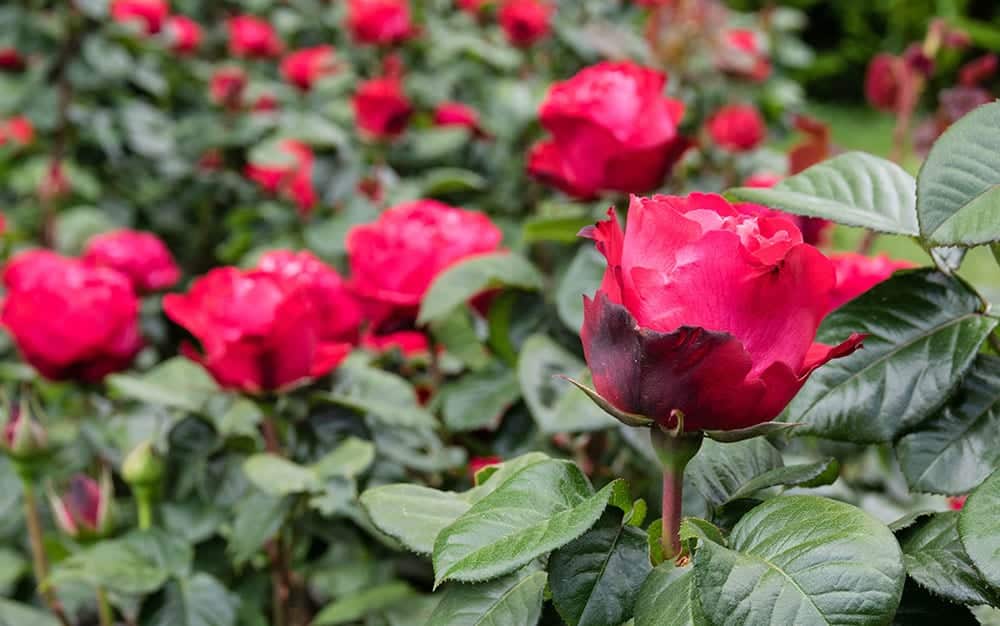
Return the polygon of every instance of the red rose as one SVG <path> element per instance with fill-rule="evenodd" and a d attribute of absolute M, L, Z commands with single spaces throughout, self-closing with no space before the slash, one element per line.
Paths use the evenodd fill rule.
<path fill-rule="evenodd" d="M 228 66 L 216 69 L 210 80 L 209 90 L 212 101 L 218 105 L 233 109 L 240 108 L 242 95 L 248 80 L 246 74 L 241 67 Z"/>
<path fill-rule="evenodd" d="M 169 3 L 165 0 L 114 0 L 111 7 L 111 15 L 114 20 L 121 23 L 134 22 L 141 24 L 146 34 L 155 34 L 159 32 L 169 13 Z"/>
<path fill-rule="evenodd" d="M 248 178 L 256 182 L 267 191 L 271 193 L 279 193 L 293 200 L 296 204 L 301 214 L 306 214 L 312 210 L 317 202 L 317 196 L 312 182 L 314 154 L 309 146 L 296 140 L 287 139 L 282 141 L 278 148 L 290 158 L 285 162 L 279 164 L 257 163 L 248 163 L 245 172 Z"/>
<path fill-rule="evenodd" d="M 742 182 L 742 186 L 754 188 L 771 188 L 784 178 L 780 175 L 769 172 L 758 172 L 748 177 Z"/>
<path fill-rule="evenodd" d="M 890 278 L 895 271 L 912 268 L 916 265 L 906 260 L 893 260 L 884 254 L 874 257 L 870 257 L 852 253 L 838 253 L 830 257 L 836 271 L 836 287 L 830 294 L 830 308 L 835 309 L 863 294 L 878 284 Z"/>
<path fill-rule="evenodd" d="M 786 406 L 812 371 L 830 359 L 843 356 L 858 348 L 863 337 L 855 334 L 836 348 L 814 343 L 817 328 L 828 310 L 835 279 L 833 264 L 815 248 L 803 243 L 798 229 L 786 218 L 745 216 L 718 195 L 696 194 L 684 197 L 631 198 L 627 230 L 623 233 L 612 208 L 608 220 L 580 232 L 595 241 L 609 265 L 595 299 L 584 298 L 585 319 L 580 336 L 597 392 L 618 409 L 655 419 L 662 427 L 673 427 L 672 412 L 682 411 L 685 431 L 745 428 L 774 418 Z"/>
<path fill-rule="evenodd" d="M 747 29 L 734 29 L 725 30 L 719 49 L 716 64 L 722 71 L 749 79 L 756 82 L 766 81 L 771 72 L 771 64 L 764 46 L 759 37 L 754 31 Z"/>
<path fill-rule="evenodd" d="M 295 252 L 284 250 L 276 250 L 263 254 L 256 267 L 286 282 L 291 286 L 300 288 L 310 298 L 322 324 L 320 331 L 320 338 L 327 341 L 343 343 L 357 342 L 362 319 L 361 306 L 349 291 L 340 275 L 308 251 Z"/>
<path fill-rule="evenodd" d="M 139 293 L 150 293 L 172 287 L 180 277 L 180 272 L 170 251 L 160 239 L 152 233 L 122 229 L 97 235 L 89 240 L 82 256 L 82 261 L 93 266 L 107 267 L 118 271 L 130 279 L 134 289 Z"/>
<path fill-rule="evenodd" d="M 392 45 L 410 38 L 415 32 L 411 19 L 408 0 L 348 0 L 348 26 L 355 40 L 360 43 L 380 45 Z"/>
<path fill-rule="evenodd" d="M 401 79 L 391 76 L 368 80 L 360 84 L 353 98 L 353 106 L 358 126 L 363 133 L 375 138 L 390 138 L 400 135 L 406 128 L 414 109 L 403 91 Z"/>
<path fill-rule="evenodd" d="M 171 46 L 174 51 L 180 54 L 187 54 L 195 52 L 200 45 L 202 38 L 202 31 L 200 25 L 190 18 L 180 15 L 176 15 L 170 17 L 167 21 L 166 28 L 171 42 Z"/>
<path fill-rule="evenodd" d="M 405 330 L 380 334 L 366 333 L 361 340 L 361 347 L 376 353 L 385 353 L 397 350 L 405 357 L 410 358 L 428 355 L 430 350 L 427 335 L 423 332 L 411 330 Z"/>
<path fill-rule="evenodd" d="M 435 278 L 453 264 L 471 256 L 496 250 L 502 239 L 502 232 L 483 214 L 454 207 L 432 200 L 418 200 L 393 207 L 383 212 L 375 222 L 354 227 L 347 234 L 346 245 L 351 271 L 351 287 L 361 298 L 375 327 L 388 319 L 412 321 L 423 296 Z"/>
<path fill-rule="evenodd" d="M 230 54 L 237 57 L 271 58 L 280 55 L 283 48 L 283 44 L 270 24 L 265 20 L 249 15 L 240 15 L 229 19 L 227 23 Z"/>
<path fill-rule="evenodd" d="M 111 269 L 91 267 L 77 260 L 65 258 L 49 251 L 35 250 L 19 254 L 7 264 L 2 277 L 8 291 L 0 313 L 0 320 L 11 335 L 25 359 L 45 377 L 54 380 L 76 379 L 96 383 L 109 373 L 126 368 L 143 345 L 138 322 L 139 303 L 127 277 Z"/>
<path fill-rule="evenodd" d="M 315 294 L 297 281 L 290 281 L 275 273 L 259 269 L 243 270 L 233 267 L 220 267 L 195 280 L 188 294 L 167 294 L 162 305 L 168 317 L 188 330 L 201 344 L 201 353 L 188 344 L 182 348 L 185 355 L 204 366 L 222 387 L 253 393 L 284 389 L 327 374 L 345 358 L 351 349 L 351 344 L 324 338 L 328 325 L 315 305 Z"/>
<path fill-rule="evenodd" d="M 467 128 L 477 133 L 481 133 L 480 120 L 479 113 L 474 109 L 461 103 L 455 102 L 442 102 L 435 110 L 433 116 L 434 125 L 439 126 L 455 126 Z"/>
<path fill-rule="evenodd" d="M 733 208 L 742 214 L 755 217 L 780 218 L 791 221 L 801 233 L 803 242 L 810 245 L 821 245 L 826 243 L 830 232 L 834 226 L 833 222 L 827 220 L 790 214 L 767 207 L 749 203 L 738 203 L 733 205 Z"/>
<path fill-rule="evenodd" d="M 712 116 L 707 125 L 708 131 L 714 142 L 723 149 L 730 152 L 743 152 L 752 150 L 759 146 L 766 137 L 767 130 L 765 122 L 759 112 L 753 106 L 747 105 L 736 104 L 723 107 Z"/>
<path fill-rule="evenodd" d="M 677 133 L 684 109 L 682 102 L 662 96 L 667 79 L 663 73 L 628 62 L 603 62 L 585 69 L 569 80 L 553 84 L 540 108 L 540 123 L 552 134 L 552 138 L 536 144 L 529 155 L 528 171 L 534 176 L 574 196 L 591 197 L 602 191 L 638 192 L 656 188 L 689 144 Z"/>
<path fill-rule="evenodd" d="M 870 105 L 879 110 L 890 112 L 895 111 L 898 107 L 903 88 L 903 84 L 906 79 L 907 70 L 903 60 L 899 57 L 885 53 L 880 53 L 871 60 L 868 66 L 865 79 L 865 96 Z"/>
<path fill-rule="evenodd" d="M 499 21 L 507 38 L 513 45 L 521 47 L 529 47 L 544 37 L 549 33 L 551 16 L 554 11 L 553 6 L 541 0 L 506 0 L 499 12 Z"/>
<path fill-rule="evenodd" d="M 26 66 L 26 60 L 15 47 L 4 47 L 0 49 L 0 71 L 6 71 L 17 72 L 23 70 Z"/>
<path fill-rule="evenodd" d="M 322 45 L 296 51 L 283 58 L 281 65 L 281 73 L 285 80 L 304 91 L 310 90 L 314 82 L 325 76 L 335 73 L 337 69 L 334 56 L 334 50 L 332 46 Z"/>
<path fill-rule="evenodd" d="M 273 112 L 279 110 L 279 105 L 275 96 L 269 93 L 264 93 L 259 96 L 252 105 L 251 110 L 256 113 L 260 113 Z"/>
<path fill-rule="evenodd" d="M 967 495 L 961 495 L 959 496 L 951 496 L 947 498 L 948 508 L 953 511 L 959 511 L 963 510 L 968 497 Z"/>
<path fill-rule="evenodd" d="M 32 143 L 34 139 L 34 128 L 31 122 L 27 117 L 21 116 L 16 116 L 0 122 L 0 147 L 10 142 L 18 146 L 23 147 Z"/>

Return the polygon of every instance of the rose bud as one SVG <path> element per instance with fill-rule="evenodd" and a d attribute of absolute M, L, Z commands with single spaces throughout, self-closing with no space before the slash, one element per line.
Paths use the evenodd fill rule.
<path fill-rule="evenodd" d="M 480 254 L 497 250 L 502 240 L 502 232 L 486 215 L 450 206 L 434 200 L 419 200 L 398 205 L 383 212 L 375 222 L 354 227 L 347 233 L 346 246 L 351 272 L 350 287 L 361 299 L 367 315 L 376 331 L 381 331 L 380 325 L 388 323 L 397 327 L 414 323 L 421 300 L 432 282 L 439 274 L 461 260 Z"/>
<path fill-rule="evenodd" d="M 46 455 L 50 449 L 48 433 L 35 415 L 40 413 L 34 405 L 28 392 L 23 392 L 17 400 L 6 402 L 8 414 L 3 429 L 2 447 L 11 458 L 20 461 L 29 461 Z"/>
<path fill-rule="evenodd" d="M 881 53 L 872 58 L 867 68 L 864 87 L 866 99 L 871 106 L 881 111 L 894 112 L 898 108 L 904 82 L 907 78 L 908 73 L 905 64 L 901 58 L 887 53 Z"/>
<path fill-rule="evenodd" d="M 114 21 L 121 23 L 136 23 L 140 25 L 145 33 L 151 35 L 160 32 L 161 28 L 169 13 L 169 6 L 167 0 L 114 0 L 111 7 L 111 15 Z"/>
<path fill-rule="evenodd" d="M 968 497 L 967 495 L 962 495 L 960 496 L 955 496 L 947 497 L 948 508 L 953 511 L 959 511 L 963 510 Z"/>
<path fill-rule="evenodd" d="M 726 106 L 718 110 L 710 119 L 707 126 L 709 134 L 714 142 L 722 149 L 729 152 L 744 152 L 752 150 L 759 146 L 765 138 L 767 131 L 766 124 L 758 111 L 753 106 L 747 105 L 735 104 Z"/>
<path fill-rule="evenodd" d="M 283 45 L 273 28 L 267 21 L 250 15 L 241 15 L 230 18 L 227 23 L 230 54 L 236 57 L 265 58 L 271 58 L 279 56 L 283 50 Z"/>
<path fill-rule="evenodd" d="M 990 79 L 996 74 L 1000 61 L 1000 57 L 993 53 L 990 53 L 979 57 L 963 65 L 959 71 L 959 83 L 964 86 L 971 87 L 976 86 L 985 81 Z"/>
<path fill-rule="evenodd" d="M 0 71 L 15 72 L 19 72 L 26 68 L 26 60 L 15 47 L 2 47 L 0 50 Z"/>
<path fill-rule="evenodd" d="M 679 135 L 678 126 L 684 111 L 684 103 L 663 96 L 667 78 L 666 74 L 629 62 L 603 62 L 583 70 L 569 80 L 555 83 L 550 89 L 539 110 L 541 123 L 553 137 L 534 145 L 529 155 L 528 171 L 533 176 L 574 196 L 582 198 L 593 197 L 601 191 L 641 192 L 658 187 L 670 169 L 688 147 L 688 142 Z"/>
<path fill-rule="evenodd" d="M 214 103 L 229 109 L 237 109 L 241 107 L 241 99 L 248 80 L 246 74 L 242 68 L 234 66 L 220 67 L 214 72 L 210 80 L 209 91 L 211 99 Z"/>
<path fill-rule="evenodd" d="M 517 47 L 529 47 L 546 36 L 550 31 L 550 20 L 555 8 L 542 0 L 506 0 L 499 12 L 499 20 L 502 28 L 509 42 Z"/>
<path fill-rule="evenodd" d="M 450 126 L 464 127 L 469 129 L 475 133 L 481 135 L 485 135 L 480 125 L 480 117 L 478 112 L 473 108 L 458 102 L 442 102 L 435 110 L 433 116 L 433 122 L 435 126 L 443 127 Z"/>
<path fill-rule="evenodd" d="M 337 71 L 334 55 L 334 50 L 332 46 L 324 45 L 299 50 L 288 55 L 281 62 L 281 73 L 285 80 L 304 91 L 310 90 L 314 82 Z"/>
<path fill-rule="evenodd" d="M 243 270 L 233 267 L 221 267 L 212 270 L 194 282 L 187 294 L 168 294 L 163 301 L 163 308 L 168 317 L 191 333 L 201 344 L 200 352 L 188 343 L 181 347 L 183 354 L 202 365 L 222 387 L 252 393 L 286 390 L 326 375 L 350 353 L 352 344 L 326 338 L 332 325 L 315 304 L 315 294 L 300 285 L 272 272 L 259 269 Z"/>
<path fill-rule="evenodd" d="M 854 253 L 840 253 L 829 256 L 836 270 L 836 288 L 830 293 L 831 309 L 836 309 L 866 292 L 878 284 L 890 278 L 895 271 L 917 267 L 914 263 L 904 260 L 894 260 L 883 254 L 873 257 L 869 257 Z"/>
<path fill-rule="evenodd" d="M 771 72 L 771 64 L 761 38 L 752 30 L 735 28 L 724 31 L 719 49 L 716 64 L 722 71 L 757 82 L 761 82 L 767 79 Z"/>
<path fill-rule="evenodd" d="M 760 188 L 770 188 L 779 183 L 783 178 L 783 176 L 769 172 L 758 172 L 747 177 L 741 184 L 743 187 Z"/>
<path fill-rule="evenodd" d="M 683 427 L 683 432 L 744 429 L 773 419 L 781 412 L 812 372 L 830 359 L 845 356 L 860 347 L 863 336 L 855 334 L 836 347 L 814 343 L 818 326 L 828 311 L 835 280 L 834 265 L 815 248 L 803 243 L 801 234 L 792 222 L 783 218 L 744 215 L 718 195 L 692 194 L 686 197 L 660 196 L 631 199 L 627 229 L 623 232 L 612 208 L 608 220 L 582 230 L 581 235 L 592 239 L 609 264 L 595 298 L 585 298 L 581 340 L 597 393 L 619 419 L 651 420 L 664 429 Z"/>
<path fill-rule="evenodd" d="M 166 24 L 166 29 L 172 50 L 180 54 L 189 54 L 195 52 L 201 44 L 202 36 L 202 31 L 200 25 L 190 18 L 180 15 L 170 16 Z"/>
<path fill-rule="evenodd" d="M 163 290 L 176 284 L 180 276 L 180 272 L 170 251 L 160 239 L 152 233 L 121 229 L 97 235 L 89 240 L 81 258 L 83 262 L 94 266 L 111 268 L 128 277 L 137 293 L 150 293 Z"/>
<path fill-rule="evenodd" d="M 107 536 L 113 531 L 113 488 L 110 472 L 104 471 L 101 476 L 100 483 L 84 475 L 77 475 L 72 478 L 68 489 L 61 498 L 50 493 L 50 501 L 55 520 L 61 531 L 72 538 L 84 541 L 93 541 Z"/>
<path fill-rule="evenodd" d="M 153 487 L 159 483 L 165 471 L 165 463 L 150 441 L 144 441 L 135 447 L 125 458 L 122 465 L 122 477 L 131 487 Z"/>
<path fill-rule="evenodd" d="M 247 177 L 259 184 L 266 192 L 278 193 L 294 201 L 301 215 L 307 215 L 317 204 L 317 196 L 312 182 L 314 154 L 309 146 L 296 140 L 287 139 L 280 142 L 279 149 L 290 158 L 286 162 L 278 164 L 256 163 L 248 163 L 245 170 Z"/>
<path fill-rule="evenodd" d="M 127 277 L 111 269 L 90 266 L 75 259 L 69 259 L 48 251 L 34 250 L 19 254 L 9 261 L 2 274 L 8 294 L 0 310 L 0 322 L 12 336 L 23 357 L 42 375 L 52 380 L 81 380 L 85 382 L 100 382 L 107 374 L 127 368 L 143 345 L 138 320 L 139 303 Z"/>
<path fill-rule="evenodd" d="M 414 109 L 404 93 L 401 80 L 397 77 L 390 76 L 363 81 L 359 86 L 352 100 L 357 124 L 363 134 L 373 138 L 386 139 L 396 137 L 405 131 Z"/>
<path fill-rule="evenodd" d="M 348 0 L 347 9 L 347 25 L 355 41 L 359 43 L 385 46 L 399 43 L 413 36 L 416 32 L 411 20 L 409 0 Z"/>

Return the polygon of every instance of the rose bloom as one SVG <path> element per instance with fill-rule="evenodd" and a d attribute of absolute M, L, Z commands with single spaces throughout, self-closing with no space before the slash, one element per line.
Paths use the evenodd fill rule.
<path fill-rule="evenodd" d="M 506 0 L 499 11 L 499 22 L 509 42 L 518 47 L 529 47 L 546 36 L 550 31 L 550 22 L 554 7 L 543 0 Z"/>
<path fill-rule="evenodd" d="M 15 47 L 2 47 L 0 50 L 0 71 L 4 71 L 17 72 L 23 70 L 26 66 L 26 60 Z"/>
<path fill-rule="evenodd" d="M 411 37 L 416 32 L 412 24 L 408 0 L 348 0 L 348 27 L 353 37 L 358 43 L 380 45 L 392 45 L 403 41 Z"/>
<path fill-rule="evenodd" d="M 300 214 L 308 214 L 317 204 L 317 196 L 312 182 L 314 154 L 309 146 L 296 140 L 287 139 L 280 142 L 280 150 L 290 157 L 288 162 L 275 165 L 263 163 L 248 163 L 245 170 L 246 176 L 258 184 L 267 192 L 281 194 L 293 200 L 299 209 Z"/>
<path fill-rule="evenodd" d="M 649 417 L 665 428 L 675 426 L 674 410 L 684 413 L 684 431 L 744 428 L 773 419 L 782 411 L 812 371 L 831 359 L 847 355 L 859 347 L 864 336 L 854 334 L 836 348 L 815 343 L 816 330 L 827 313 L 836 278 L 832 262 L 803 240 L 794 223 L 781 217 L 761 217 L 742 214 L 718 195 L 692 194 L 686 197 L 660 196 L 631 199 L 627 229 L 623 232 L 612 209 L 607 220 L 581 231 L 581 235 L 593 239 L 609 264 L 595 298 L 584 298 L 585 319 L 580 336 L 597 392 L 620 410 Z"/>
<path fill-rule="evenodd" d="M 590 198 L 602 191 L 640 192 L 658 187 L 672 166 L 689 145 L 677 132 L 684 110 L 683 103 L 663 96 L 667 75 L 629 62 L 603 62 L 583 70 L 569 80 L 556 83 L 551 87 L 539 110 L 541 123 L 553 136 L 535 145 L 528 156 L 528 170 L 531 175 L 576 197 Z"/>
<path fill-rule="evenodd" d="M 202 36 L 202 30 L 199 24 L 190 18 L 182 15 L 173 15 L 167 20 L 166 28 L 171 44 L 172 50 L 180 54 L 189 54 L 195 52 L 201 44 Z"/>
<path fill-rule="evenodd" d="M 327 272 L 303 267 L 319 262 L 307 257 L 297 258 L 292 255 L 261 260 L 267 269 L 242 270 L 234 267 L 215 268 L 195 281 L 187 294 L 168 294 L 163 301 L 164 310 L 168 317 L 189 331 L 202 344 L 200 352 L 190 345 L 183 346 L 183 354 L 204 366 L 222 387 L 252 393 L 283 390 L 325 375 L 335 368 L 350 352 L 351 344 L 339 336 L 342 325 L 336 296 L 325 301 L 322 282 Z M 353 309 L 346 313 L 354 316 L 357 310 Z"/>
<path fill-rule="evenodd" d="M 360 84 L 352 100 L 357 124 L 363 133 L 374 138 L 393 138 L 405 131 L 414 110 L 403 89 L 401 80 L 393 75 L 369 80 Z"/>
<path fill-rule="evenodd" d="M 398 205 L 387 210 L 374 222 L 353 227 L 347 234 L 346 245 L 351 273 L 350 287 L 361 298 L 367 314 L 376 329 L 386 321 L 404 325 L 413 321 L 422 298 L 436 277 L 455 263 L 476 255 L 498 250 L 503 234 L 484 214 L 450 206 L 434 200 L 419 200 Z"/>
<path fill-rule="evenodd" d="M 903 86 L 903 82 L 906 78 L 906 68 L 901 58 L 885 53 L 881 53 L 872 58 L 867 68 L 864 89 L 866 98 L 870 105 L 876 109 L 888 112 L 894 112 L 899 105 L 899 101 Z"/>
<path fill-rule="evenodd" d="M 229 19 L 227 23 L 230 54 L 237 57 L 270 58 L 279 56 L 283 48 L 283 44 L 271 25 L 265 20 L 249 15 L 240 15 Z"/>
<path fill-rule="evenodd" d="M 827 243 L 831 232 L 834 226 L 833 222 L 823 219 L 790 214 L 763 206 L 749 203 L 738 203 L 733 205 L 734 209 L 745 215 L 759 217 L 779 217 L 793 222 L 802 234 L 803 242 L 810 245 L 822 245 Z M 769 187 L 780 182 L 780 176 L 772 182 L 763 180 L 755 181 L 748 179 L 743 186 L 756 186 L 747 183 L 758 182 L 757 187 Z M 771 182 L 771 185 L 764 185 L 763 182 Z"/>
<path fill-rule="evenodd" d="M 165 0 L 114 0 L 111 7 L 111 15 L 114 21 L 122 23 L 129 22 L 136 22 L 142 25 L 145 34 L 155 34 L 159 32 L 169 13 L 169 3 Z"/>
<path fill-rule="evenodd" d="M 129 278 L 137 293 L 151 293 L 171 287 L 179 280 L 180 272 L 171 253 L 164 243 L 153 233 L 122 229 L 97 235 L 89 240 L 81 258 L 83 262 L 96 267 L 108 267 L 117 271 Z"/>
<path fill-rule="evenodd" d="M 108 374 L 127 368 L 143 345 L 138 320 L 139 302 L 127 277 L 109 268 L 96 267 L 43 250 L 33 250 L 19 254 L 9 261 L 2 275 L 8 293 L 0 311 L 0 321 L 12 336 L 22 355 L 41 375 L 53 380 L 81 380 L 85 382 L 98 382 Z"/>
<path fill-rule="evenodd" d="M 16 116 L 0 121 L 0 147 L 10 142 L 17 146 L 22 147 L 29 145 L 34 141 L 34 127 L 30 120 L 24 116 Z"/>
<path fill-rule="evenodd" d="M 216 104 L 231 109 L 240 108 L 242 95 L 248 80 L 246 74 L 242 68 L 235 66 L 227 66 L 216 69 L 210 80 L 209 91 L 212 101 Z"/>
<path fill-rule="evenodd" d="M 714 142 L 725 151 L 732 152 L 744 152 L 752 150 L 759 146 L 765 138 L 767 131 L 766 124 L 757 109 L 751 105 L 735 104 L 722 107 L 712 116 L 707 125 L 708 132 Z"/>
<path fill-rule="evenodd" d="M 721 70 L 760 83 L 768 78 L 771 72 L 770 60 L 761 40 L 753 30 L 732 28 L 725 31 L 718 53 L 716 64 Z"/>
<path fill-rule="evenodd" d="M 895 271 L 916 267 L 916 265 L 906 260 L 894 260 L 883 254 L 874 257 L 870 257 L 854 253 L 840 253 L 829 256 L 836 270 L 836 287 L 830 294 L 830 308 L 835 309 L 863 294 L 878 284 L 890 278 Z"/>
<path fill-rule="evenodd" d="M 296 51 L 288 55 L 282 60 L 280 70 L 284 79 L 304 91 L 310 90 L 314 82 L 325 76 L 335 73 L 337 69 L 334 56 L 334 50 L 332 46 L 322 45 Z"/>
<path fill-rule="evenodd" d="M 433 116 L 433 122 L 435 126 L 453 126 L 464 127 L 478 133 L 481 133 L 479 113 L 473 108 L 458 102 L 442 102 L 435 110 Z"/>

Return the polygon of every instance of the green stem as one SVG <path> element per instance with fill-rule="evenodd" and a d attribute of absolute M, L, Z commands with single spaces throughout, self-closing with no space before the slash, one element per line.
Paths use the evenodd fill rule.
<path fill-rule="evenodd" d="M 702 441 L 702 434 L 684 434 L 682 423 L 680 421 L 676 431 L 667 431 L 655 424 L 651 429 L 651 440 L 663 469 L 662 506 L 662 530 L 661 543 L 664 560 L 672 560 L 682 556 L 683 549 L 679 535 L 682 513 L 683 485 L 683 474 L 688 463 L 695 455 L 700 448 Z"/>
<path fill-rule="evenodd" d="M 154 495 L 152 489 L 144 487 L 137 487 L 135 491 L 137 510 L 138 526 L 140 530 L 145 531 L 151 529 L 153 522 L 153 511 Z"/>
<path fill-rule="evenodd" d="M 48 565 L 45 553 L 41 523 L 32 480 L 27 476 L 22 476 L 24 508 L 32 555 L 34 576 L 38 584 L 40 593 L 51 611 L 63 626 L 69 626 L 69 622 L 55 593 L 48 580 Z"/>
<path fill-rule="evenodd" d="M 100 626 L 113 626 L 113 613 L 105 591 L 102 587 L 97 587 L 96 592 L 97 605 L 99 618 L 99 622 Z"/>

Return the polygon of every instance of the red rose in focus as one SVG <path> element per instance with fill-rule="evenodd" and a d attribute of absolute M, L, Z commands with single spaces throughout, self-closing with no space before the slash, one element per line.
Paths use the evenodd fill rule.
<path fill-rule="evenodd" d="M 408 0 L 348 0 L 348 27 L 355 41 L 361 43 L 379 45 L 391 45 L 406 40 L 414 34 L 415 30 L 412 24 Z"/>
<path fill-rule="evenodd" d="M 25 59 L 16 48 L 10 47 L 0 48 L 0 71 L 6 71 L 17 72 L 22 70 L 26 67 L 26 63 Z"/>
<path fill-rule="evenodd" d="M 166 24 L 166 29 L 170 39 L 172 49 L 179 54 L 187 54 L 195 52 L 201 44 L 202 36 L 202 30 L 199 24 L 190 18 L 180 15 L 170 16 Z"/>
<path fill-rule="evenodd" d="M 855 334 L 836 348 L 814 343 L 817 328 L 828 310 L 835 279 L 833 264 L 815 248 L 803 243 L 801 234 L 789 219 L 743 215 L 719 195 L 695 194 L 685 197 L 631 198 L 627 231 L 623 232 L 612 209 L 610 219 L 580 232 L 595 241 L 609 265 L 595 299 L 584 298 L 585 319 L 580 336 L 597 392 L 618 409 L 655 419 L 662 427 L 673 427 L 671 416 L 675 410 L 683 412 L 685 430 L 738 429 L 771 420 L 781 412 L 812 371 L 830 359 L 849 354 L 859 347 L 863 337 Z"/>
<path fill-rule="evenodd" d="M 289 139 L 281 141 L 280 150 L 290 158 L 280 164 L 248 163 L 245 172 L 248 177 L 270 193 L 279 193 L 294 200 L 301 214 L 306 214 L 313 209 L 317 201 L 317 196 L 312 183 L 314 154 L 309 146 L 296 140 Z"/>
<path fill-rule="evenodd" d="M 299 50 L 290 54 L 283 59 L 281 65 L 281 73 L 285 80 L 304 91 L 310 90 L 314 82 L 325 76 L 335 73 L 337 69 L 334 56 L 334 50 L 332 46 L 324 45 Z"/>
<path fill-rule="evenodd" d="M 21 116 L 16 116 L 0 122 L 0 147 L 10 142 L 20 147 L 26 146 L 32 143 L 34 139 L 34 128 L 32 123 L 27 117 Z"/>
<path fill-rule="evenodd" d="M 349 343 L 324 338 L 329 323 L 315 305 L 315 293 L 298 281 L 291 281 L 279 274 L 259 269 L 243 270 L 233 267 L 215 268 L 195 281 L 187 294 L 167 294 L 162 305 L 168 317 L 188 330 L 202 344 L 200 353 L 188 344 L 182 348 L 185 355 L 204 366 L 222 387 L 254 393 L 284 389 L 327 374 L 347 356 L 351 348 Z"/>
<path fill-rule="evenodd" d="M 240 15 L 229 19 L 227 23 L 230 54 L 237 57 L 269 58 L 276 57 L 282 53 L 283 45 L 273 28 L 267 21 L 250 15 Z"/>
<path fill-rule="evenodd" d="M 210 97 L 215 104 L 231 109 L 240 108 L 242 95 L 247 83 L 246 73 L 240 67 L 229 66 L 217 69 L 212 75 L 209 87 Z"/>
<path fill-rule="evenodd" d="M 904 61 L 899 57 L 886 53 L 880 53 L 871 60 L 866 71 L 865 84 L 865 96 L 870 105 L 876 109 L 888 112 L 893 112 L 897 110 L 908 73 Z"/>
<path fill-rule="evenodd" d="M 146 34 L 155 34 L 159 32 L 169 13 L 169 6 L 167 0 L 114 0 L 111 7 L 111 15 L 114 21 L 122 23 L 129 22 L 136 22 L 141 24 Z"/>
<path fill-rule="evenodd" d="M 826 244 L 830 233 L 834 226 L 833 222 L 823 219 L 794 215 L 759 205 L 748 203 L 737 203 L 732 207 L 742 214 L 756 217 L 781 218 L 793 222 L 801 233 L 804 243 L 815 246 Z M 771 183 L 767 185 L 760 184 L 759 187 L 770 187 L 781 181 L 779 176 L 773 181 L 759 181 Z M 744 182 L 744 186 L 756 186 L 751 184 L 752 178 Z"/>
<path fill-rule="evenodd" d="M 753 106 L 736 104 L 726 106 L 718 110 L 709 121 L 707 126 L 709 134 L 715 143 L 724 150 L 731 152 L 743 152 L 752 150 L 760 145 L 765 138 L 767 130 L 765 122 L 759 112 Z"/>
<path fill-rule="evenodd" d="M 533 176 L 570 194 L 582 198 L 591 197 L 602 191 L 638 192 L 656 188 L 689 144 L 677 132 L 684 109 L 683 103 L 663 96 L 667 75 L 629 62 L 603 62 L 585 69 L 569 80 L 553 84 L 540 108 L 540 123 L 552 134 L 552 138 L 535 144 L 529 155 L 528 170 Z"/>
<path fill-rule="evenodd" d="M 360 84 L 352 101 L 358 127 L 364 134 L 376 138 L 391 138 L 400 135 L 406 128 L 414 109 L 404 93 L 401 80 L 393 75 L 366 81 Z"/>
<path fill-rule="evenodd" d="M 432 200 L 418 200 L 393 207 L 383 212 L 375 222 L 354 227 L 347 234 L 346 245 L 351 271 L 351 287 L 361 298 L 376 330 L 384 321 L 413 321 L 422 298 L 433 280 L 450 266 L 471 256 L 497 250 L 502 238 L 502 232 L 483 214 L 454 207 Z"/>
<path fill-rule="evenodd" d="M 499 21 L 509 42 L 518 47 L 529 47 L 544 37 L 549 33 L 551 16 L 554 11 L 554 7 L 543 0 L 506 0 L 499 12 Z"/>
<path fill-rule="evenodd" d="M 481 134 L 480 120 L 479 113 L 474 109 L 461 103 L 455 102 L 442 102 L 435 110 L 433 116 L 433 121 L 435 126 L 455 126 L 464 127 Z"/>
<path fill-rule="evenodd" d="M 24 358 L 45 377 L 54 380 L 73 379 L 97 383 L 108 374 L 126 368 L 143 345 L 138 322 L 139 303 L 127 277 L 112 269 L 92 267 L 74 259 L 69 259 L 45 250 L 33 250 L 16 255 L 4 268 L 3 281 L 7 288 L 7 296 L 3 303 L 0 321 L 12 336 Z"/>
<path fill-rule="evenodd" d="M 830 293 L 831 309 L 836 309 L 866 292 L 878 284 L 890 278 L 895 271 L 916 267 L 914 263 L 904 260 L 894 260 L 883 254 L 873 257 L 852 253 L 839 253 L 830 256 L 836 271 L 836 288 Z"/>
<path fill-rule="evenodd" d="M 757 33 L 748 29 L 734 29 L 725 30 L 719 49 L 716 64 L 723 71 L 750 79 L 756 82 L 766 81 L 771 72 L 771 65 L 766 51 Z"/>
<path fill-rule="evenodd" d="M 106 267 L 116 270 L 129 278 L 137 293 L 151 293 L 171 287 L 179 280 L 180 272 L 170 251 L 160 239 L 152 233 L 122 229 L 97 235 L 89 240 L 81 258 L 83 262 L 96 267 Z"/>

